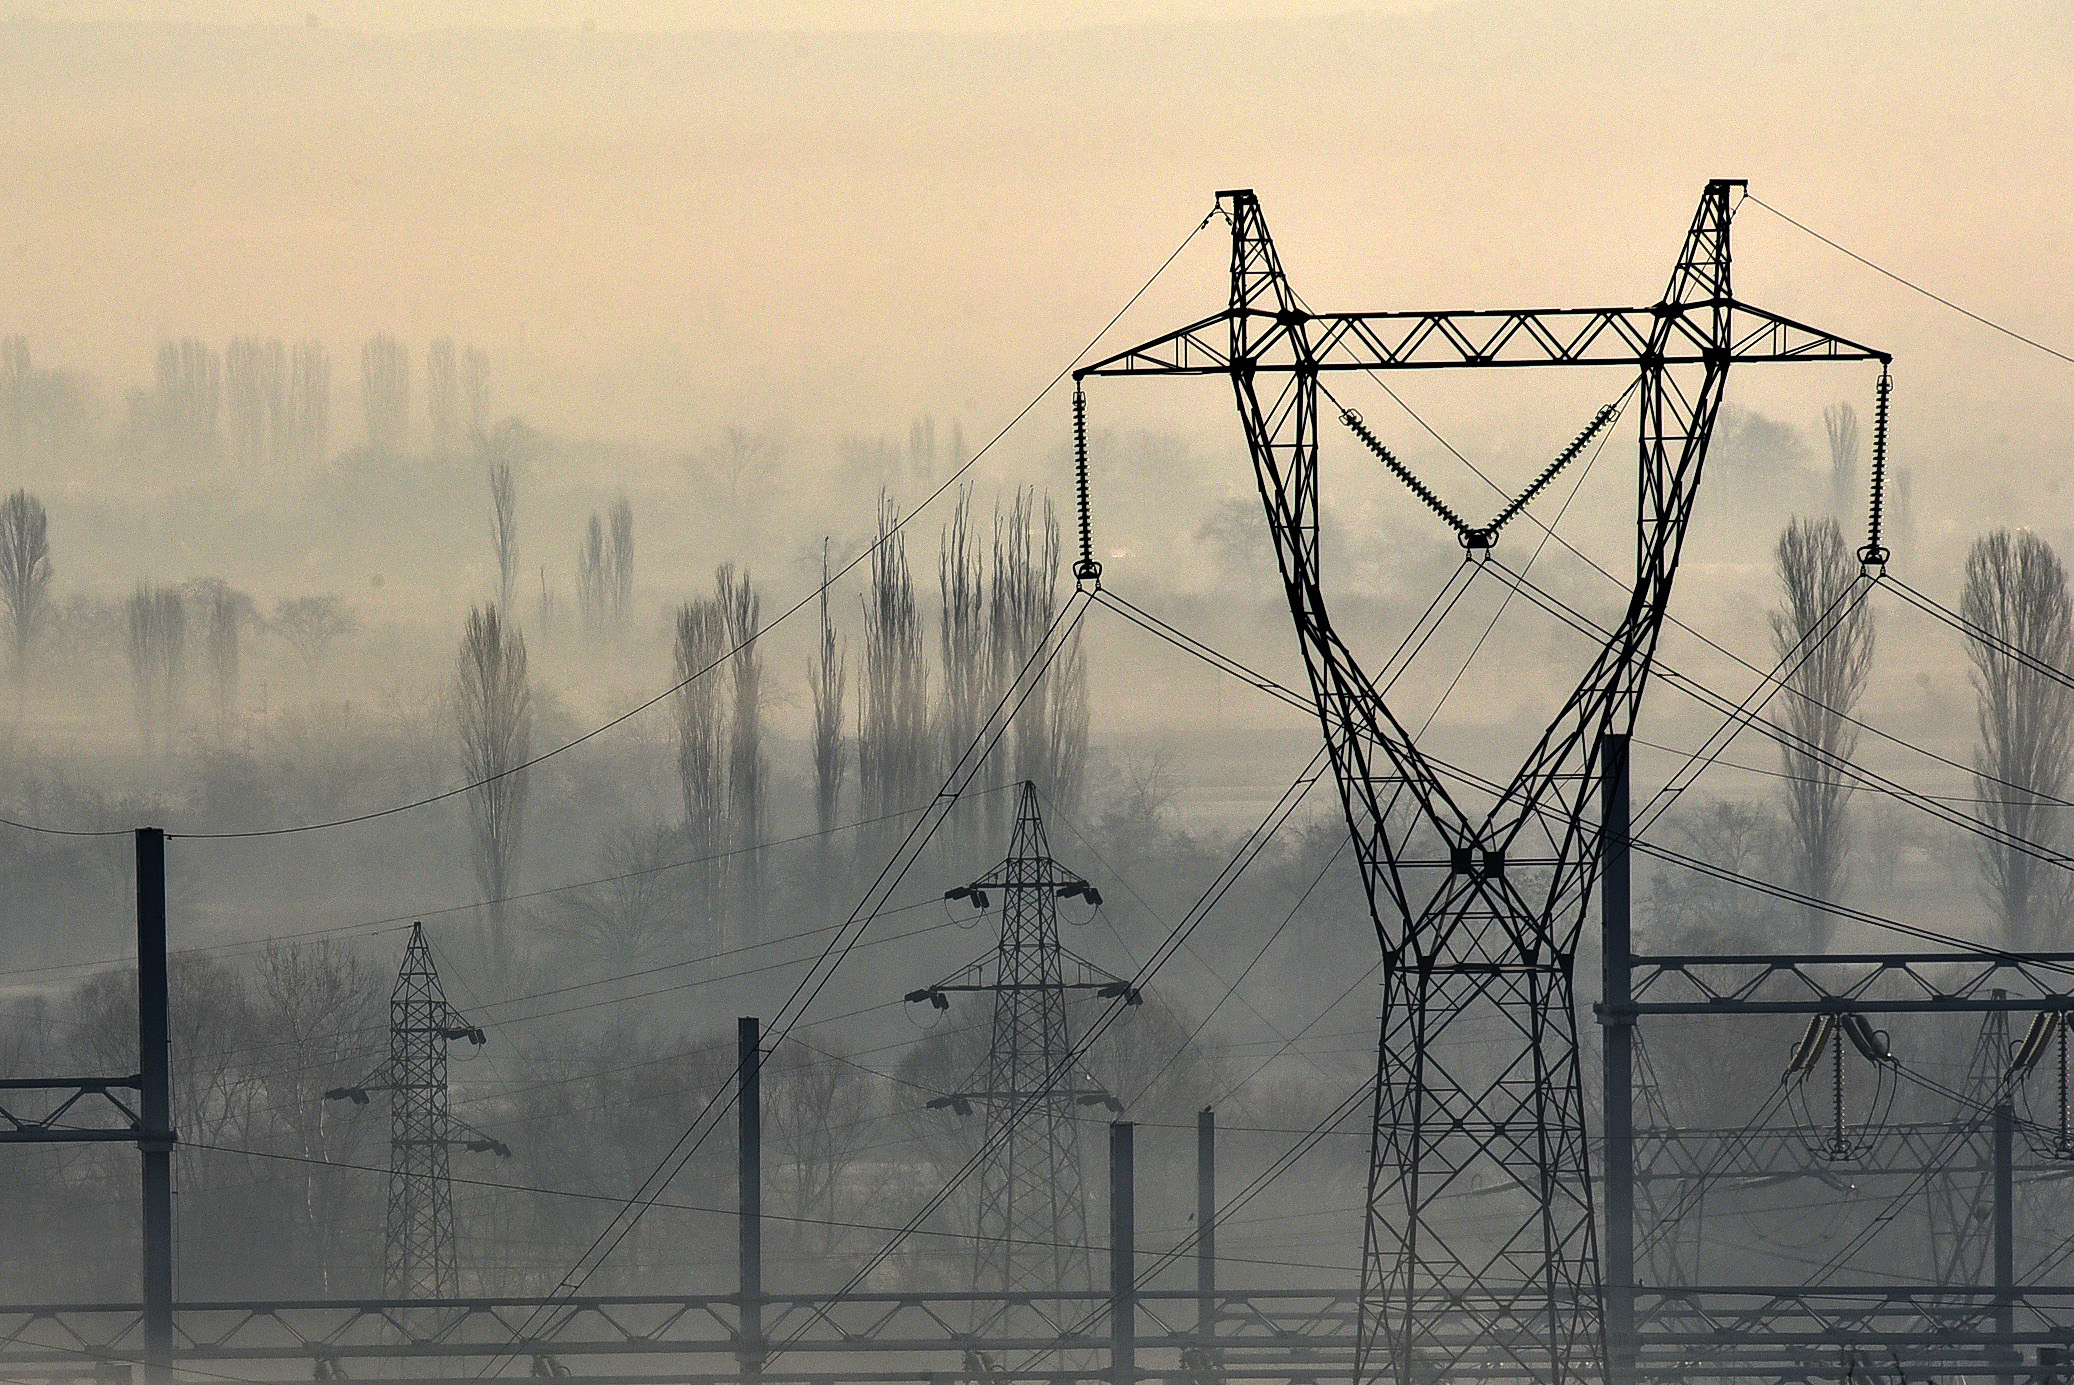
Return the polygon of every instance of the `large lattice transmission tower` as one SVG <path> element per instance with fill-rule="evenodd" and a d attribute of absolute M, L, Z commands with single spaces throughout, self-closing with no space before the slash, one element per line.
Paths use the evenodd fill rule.
<path fill-rule="evenodd" d="M 365 1104 L 372 1092 L 389 1092 L 391 1119 L 390 1164 L 385 1232 L 384 1293 L 393 1298 L 449 1299 L 459 1295 L 459 1273 L 451 1194 L 450 1151 L 455 1147 L 509 1157 L 508 1146 L 451 1117 L 448 1081 L 448 1044 L 459 1039 L 481 1046 L 487 1035 L 449 1005 L 421 923 L 414 924 L 392 996 L 389 1053 L 385 1062 L 361 1085 L 334 1089 L 326 1096 Z"/>
<path fill-rule="evenodd" d="M 1561 1383 L 1598 1376 L 1609 1364 L 1572 982 L 1576 944 L 1599 867 L 1598 834 L 1589 821 L 1604 780 L 1604 744 L 1632 728 L 1661 628 L 1731 362 L 1888 359 L 1886 354 L 1736 301 L 1731 284 L 1730 223 L 1740 181 L 1708 183 L 1662 299 L 1638 308 L 1314 313 L 1288 283 L 1256 197 L 1249 189 L 1218 194 L 1231 228 L 1230 295 L 1226 310 L 1099 361 L 1076 375 L 1226 375 L 1232 386 L 1383 954 L 1382 1004 L 1356 1376 L 1403 1383 L 1483 1374 Z M 1403 370 L 1610 366 L 1635 373 L 1633 414 L 1640 420 L 1636 567 L 1626 611 L 1514 777 L 1474 807 L 1421 750 L 1330 619 L 1319 542 L 1319 402 L 1323 378 Z M 1466 522 L 1407 471 L 1350 408 L 1339 413 L 1352 435 L 1452 527 L 1470 559 L 1489 559 L 1500 529 L 1613 417 L 1609 406 L 1536 482 L 1481 526 Z M 1462 1195 L 1476 1190 L 1476 1219 L 1460 1215 Z M 1883 561 L 1876 532 L 1865 559 Z"/>
<path fill-rule="evenodd" d="M 905 998 L 946 1010 L 954 992 L 984 993 L 992 998 L 990 1048 L 968 1089 L 934 1098 L 928 1105 L 969 1116 L 983 1109 L 985 1123 L 978 1186 L 976 1289 L 1011 1294 L 1087 1289 L 1091 1284 L 1084 1186 L 1078 1142 L 1081 1108 L 1100 1105 L 1120 1112 L 1121 1104 L 1075 1064 L 1067 1002 L 1080 989 L 1135 1004 L 1138 993 L 1126 982 L 1061 945 L 1057 902 L 1070 897 L 1098 909 L 1102 898 L 1095 887 L 1051 858 L 1034 785 L 1023 783 L 1008 856 L 987 875 L 947 892 L 946 899 L 988 910 L 998 894 L 1000 935 L 994 953 Z"/>

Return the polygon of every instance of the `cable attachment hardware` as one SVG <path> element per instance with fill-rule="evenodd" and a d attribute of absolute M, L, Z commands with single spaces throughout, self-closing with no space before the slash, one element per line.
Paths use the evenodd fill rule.
<path fill-rule="evenodd" d="M 1882 543 L 1882 533 L 1890 402 L 1892 384 L 1890 371 L 1884 366 L 1877 384 L 1873 436 L 1868 542 L 1858 553 L 1862 568 L 1870 575 L 1877 576 L 1890 557 L 1890 552 Z"/>
<path fill-rule="evenodd" d="M 1073 575 L 1078 582 L 1099 583 L 1102 572 L 1101 564 L 1094 559 L 1092 551 L 1091 516 L 1085 390 L 1076 383 L 1073 400 L 1074 440 L 1079 531 L 1080 556 L 1073 568 Z"/>
<path fill-rule="evenodd" d="M 1340 420 L 1384 465 L 1395 476 L 1449 526 L 1468 548 L 1471 528 L 1400 462 L 1388 448 L 1367 429 L 1360 415 L 1352 409 L 1342 409 Z"/>

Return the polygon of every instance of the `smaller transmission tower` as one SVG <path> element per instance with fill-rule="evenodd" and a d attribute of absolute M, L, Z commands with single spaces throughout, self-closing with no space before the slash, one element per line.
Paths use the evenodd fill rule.
<path fill-rule="evenodd" d="M 905 999 L 947 1009 L 951 992 L 988 993 L 993 999 L 990 1049 L 968 1089 L 938 1097 L 928 1106 L 967 1115 L 984 1105 L 986 1122 L 978 1189 L 976 1289 L 1014 1294 L 1082 1290 L 1091 1286 L 1084 1187 L 1078 1145 L 1077 1107 L 1100 1105 L 1121 1112 L 1121 1102 L 1075 1066 L 1067 1010 L 1068 992 L 1083 990 L 1135 1004 L 1139 995 L 1130 984 L 1062 947 L 1058 932 L 1058 900 L 1076 897 L 1099 909 L 1100 891 L 1050 858 L 1034 784 L 1023 783 L 1008 857 L 985 876 L 944 896 L 985 911 L 1000 893 L 1000 931 L 997 950 L 933 986 L 909 993 Z"/>
<path fill-rule="evenodd" d="M 450 1117 L 447 1066 L 448 1043 L 462 1038 L 479 1047 L 487 1035 L 454 1010 L 444 994 L 421 922 L 414 925 L 392 997 L 389 1057 L 362 1085 L 330 1090 L 326 1096 L 366 1104 L 372 1091 L 389 1091 L 391 1115 L 390 1177 L 385 1232 L 384 1293 L 391 1298 L 452 1299 L 460 1293 L 453 1220 L 449 1152 L 453 1146 L 509 1157 L 509 1147 Z"/>

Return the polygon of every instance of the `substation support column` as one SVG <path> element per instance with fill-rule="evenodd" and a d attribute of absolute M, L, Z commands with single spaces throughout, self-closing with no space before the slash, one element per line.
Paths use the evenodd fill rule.
<path fill-rule="evenodd" d="M 1632 962 L 1630 870 L 1630 740 L 1626 734 L 1609 734 L 1604 738 L 1601 830 L 1602 962 L 1603 984 L 1599 1015 L 1603 1040 L 1605 1178 L 1604 1319 L 1607 1340 L 1609 1385 L 1630 1385 L 1634 1378 L 1637 1350 L 1635 1315 L 1633 1119 L 1633 1052 L 1636 1019 L 1631 984 Z"/>
<path fill-rule="evenodd" d="M 1206 1107 L 1199 1112 L 1197 1121 L 1196 1258 L 1197 1302 L 1196 1329 L 1199 1350 L 1211 1352 L 1216 1330 L 1216 1278 L 1215 1109 Z"/>
<path fill-rule="evenodd" d="M 173 1332 L 173 1234 L 171 1156 L 175 1137 L 171 1113 L 165 865 L 165 838 L 161 828 L 140 828 L 135 831 L 139 1022 L 140 1112 L 137 1141 L 141 1154 L 141 1223 L 144 1374 L 145 1385 L 172 1385 Z"/>
<path fill-rule="evenodd" d="M 1109 1163 L 1110 1179 L 1110 1278 L 1111 1320 L 1110 1385 L 1135 1385 L 1135 1238 L 1133 1122 L 1115 1122 L 1110 1125 Z"/>
<path fill-rule="evenodd" d="M 2021 1354 L 2010 1342 L 2015 1327 L 2014 1276 L 2013 1158 L 2015 1119 L 2012 1095 L 2006 1082 L 1993 1112 L 1993 1270 L 1996 1295 L 1995 1326 L 2003 1341 L 1994 1355 L 2010 1368 L 1997 1374 L 1997 1381 L 2010 1385 L 2017 1380 L 2015 1369 Z"/>
<path fill-rule="evenodd" d="M 760 1381 L 766 1357 L 763 1322 L 761 1187 L 760 1022 L 756 1017 L 738 1018 L 738 1226 L 740 1330 L 737 1352 L 741 1378 L 746 1382 Z"/>

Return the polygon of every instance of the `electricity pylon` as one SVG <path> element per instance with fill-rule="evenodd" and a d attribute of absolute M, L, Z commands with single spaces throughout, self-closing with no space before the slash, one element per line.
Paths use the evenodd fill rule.
<path fill-rule="evenodd" d="M 993 1002 L 990 1049 L 970 1089 L 935 1097 L 928 1106 L 968 1116 L 985 1107 L 984 1152 L 979 1171 L 975 1289 L 1009 1294 L 1083 1290 L 1091 1286 L 1084 1187 L 1078 1145 L 1078 1108 L 1097 1105 L 1121 1112 L 1121 1103 L 1075 1066 L 1067 1010 L 1068 993 L 1082 989 L 1135 1004 L 1139 996 L 1130 984 L 1072 953 L 1059 940 L 1057 900 L 1077 897 L 1099 908 L 1100 891 L 1050 858 L 1034 784 L 1023 783 L 1008 856 L 987 875 L 944 896 L 984 910 L 1000 895 L 1000 937 L 995 951 L 932 986 L 908 993 L 906 1000 L 947 1010 L 953 992 L 986 993 Z"/>
<path fill-rule="evenodd" d="M 389 1189 L 385 1227 L 384 1294 L 395 1299 L 452 1299 L 460 1292 L 453 1217 L 449 1155 L 452 1146 L 509 1157 L 509 1147 L 450 1117 L 447 1069 L 448 1043 L 462 1038 L 477 1046 L 486 1043 L 485 1031 L 469 1023 L 447 1002 L 421 923 L 415 923 L 392 996 L 389 1056 L 361 1085 L 332 1089 L 326 1097 L 366 1104 L 372 1091 L 390 1093 L 391 1129 Z"/>
<path fill-rule="evenodd" d="M 1230 379 L 1383 954 L 1382 1006 L 1355 1378 L 1412 1382 L 1498 1374 L 1556 1385 L 1612 1370 L 1588 1158 L 1571 968 L 1587 902 L 1599 872 L 1598 833 L 1587 821 L 1605 781 L 1604 743 L 1631 730 L 1649 673 L 1731 362 L 1889 360 L 1883 353 L 1736 301 L 1731 284 L 1730 226 L 1738 180 L 1708 183 L 1662 299 L 1644 307 L 1420 312 L 1313 313 L 1290 287 L 1252 190 L 1217 195 L 1232 232 L 1228 308 L 1076 371 L 1076 376 L 1223 375 Z M 1328 373 L 1600 365 L 1638 372 L 1634 412 L 1640 420 L 1636 570 L 1625 613 L 1517 773 L 1481 807 L 1463 806 L 1332 625 L 1324 590 L 1319 539 L 1319 394 Z M 1470 559 L 1488 558 L 1502 528 L 1613 417 L 1609 406 L 1543 475 L 1481 527 L 1467 524 L 1402 466 L 1349 408 L 1339 415 L 1358 441 L 1452 527 Z M 1614 1245 L 1610 1280 L 1632 1286 L 1631 1246 Z M 1874 469 L 1884 465 L 1884 375 Z M 1461 1194 L 1480 1189 L 1476 1219 L 1461 1216 Z M 1610 1052 L 1616 1026 L 1633 1025 L 1632 1013 L 1607 1013 Z M 1610 1333 L 1624 1354 L 1633 1324 L 1615 1322 Z M 1883 562 L 1876 529 L 1861 558 Z"/>

